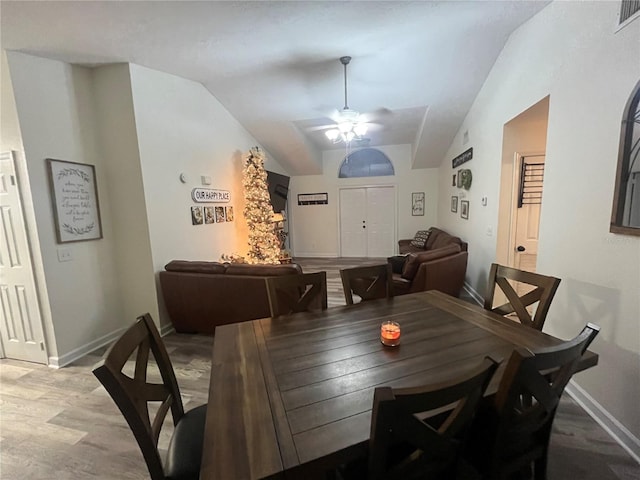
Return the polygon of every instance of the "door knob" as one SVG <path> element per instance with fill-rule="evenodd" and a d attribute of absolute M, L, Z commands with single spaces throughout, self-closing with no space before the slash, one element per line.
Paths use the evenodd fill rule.
<path fill-rule="evenodd" d="M 517 246 L 516 250 L 519 252 L 524 252 L 526 250 L 525 247 L 520 245 L 521 246 Z"/>

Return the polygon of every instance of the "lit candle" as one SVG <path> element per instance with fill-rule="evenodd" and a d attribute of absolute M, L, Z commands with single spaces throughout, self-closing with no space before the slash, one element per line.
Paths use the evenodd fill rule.
<path fill-rule="evenodd" d="M 389 346 L 395 346 L 399 345 L 401 333 L 400 326 L 397 322 L 390 321 L 386 321 L 381 324 L 380 340 L 384 345 Z"/>

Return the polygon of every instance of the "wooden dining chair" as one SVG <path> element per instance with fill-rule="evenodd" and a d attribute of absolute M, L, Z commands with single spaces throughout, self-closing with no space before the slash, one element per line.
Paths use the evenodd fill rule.
<path fill-rule="evenodd" d="M 361 301 L 383 298 L 389 298 L 393 296 L 392 272 L 391 264 L 387 263 L 386 264 L 349 268 L 340 270 L 345 300 L 347 305 L 354 305 L 353 294 L 355 294 L 361 298 Z"/>
<path fill-rule="evenodd" d="M 478 404 L 498 365 L 493 359 L 487 357 L 476 367 L 463 375 L 445 382 L 417 388 L 398 388 L 380 387 L 375 389 L 374 394 L 367 470 L 369 480 L 424 478 L 459 478 L 459 455 Z M 353 475 L 353 467 L 350 472 L 354 478 L 363 476 Z"/>
<path fill-rule="evenodd" d="M 286 275 L 265 278 L 271 315 L 273 317 L 311 310 L 323 310 L 327 309 L 327 295 L 326 272 L 322 272 L 292 275 Z"/>
<path fill-rule="evenodd" d="M 152 480 L 187 479 L 198 480 L 202 455 L 206 408 L 204 404 L 185 413 L 178 386 L 170 360 L 150 314 L 144 314 L 107 350 L 104 358 L 94 367 L 93 372 L 108 392 L 122 413 L 134 435 L 145 460 Z M 162 425 L 170 408 L 173 417 L 174 431 L 170 441 L 164 466 L 158 450 L 158 440 Z M 148 380 L 149 359 L 150 351 L 154 358 L 161 377 L 156 381 Z M 160 404 L 152 420 L 149 408 L 149 402 L 156 402 Z M 132 366 L 128 361 L 135 352 L 135 359 Z M 124 372 L 129 371 L 133 366 L 133 377 Z"/>
<path fill-rule="evenodd" d="M 571 378 L 582 355 L 599 332 L 599 327 L 589 323 L 577 337 L 558 346 L 542 350 L 534 354 L 522 347 L 514 350 L 505 368 L 496 396 L 490 404 L 480 410 L 473 425 L 466 455 L 474 466 L 488 479 L 507 479 L 516 473 L 530 479 L 531 473 L 536 480 L 546 479 L 547 461 L 552 425 L 560 399 L 566 385 Z"/>
<path fill-rule="evenodd" d="M 493 263 L 490 270 L 487 292 L 484 301 L 484 308 L 504 316 L 515 313 L 522 324 L 541 331 L 554 296 L 561 280 L 557 278 L 520 270 Z M 520 296 L 510 281 L 523 283 L 536 288 Z M 498 287 L 503 292 L 507 299 L 506 303 L 499 306 L 493 307 L 495 293 Z M 526 308 L 538 302 L 533 318 Z"/>

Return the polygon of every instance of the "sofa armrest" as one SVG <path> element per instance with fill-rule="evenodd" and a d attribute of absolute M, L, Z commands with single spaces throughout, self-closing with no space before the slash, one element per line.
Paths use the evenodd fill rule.
<path fill-rule="evenodd" d="M 421 264 L 414 278 L 411 286 L 410 293 L 431 290 L 435 289 L 456 297 L 458 297 L 463 287 L 467 268 L 468 252 L 463 251 L 456 254 L 441 258 Z"/>

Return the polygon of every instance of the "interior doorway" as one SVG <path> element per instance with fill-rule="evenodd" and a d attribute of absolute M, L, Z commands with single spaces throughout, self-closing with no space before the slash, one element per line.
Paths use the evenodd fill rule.
<path fill-rule="evenodd" d="M 8 358 L 47 364 L 48 358 L 45 346 L 43 328 L 23 211 L 18 180 L 16 174 L 15 157 L 13 152 L 2 152 L 0 156 L 0 230 L 2 237 L 0 245 L 0 337 L 2 348 L 1 353 Z"/>
<path fill-rule="evenodd" d="M 395 203 L 395 186 L 381 186 L 379 187 L 368 187 L 346 188 L 340 189 L 340 251 L 342 257 L 363 257 L 378 258 L 387 257 L 394 254 L 396 208 Z"/>
<path fill-rule="evenodd" d="M 546 97 L 511 120 L 504 125 L 503 138 L 502 164 L 497 235 L 496 261 L 501 264 L 524 270 L 535 272 L 537 264 L 539 229 L 544 191 L 544 171 L 546 156 L 546 145 L 549 109 L 549 97 Z"/>

